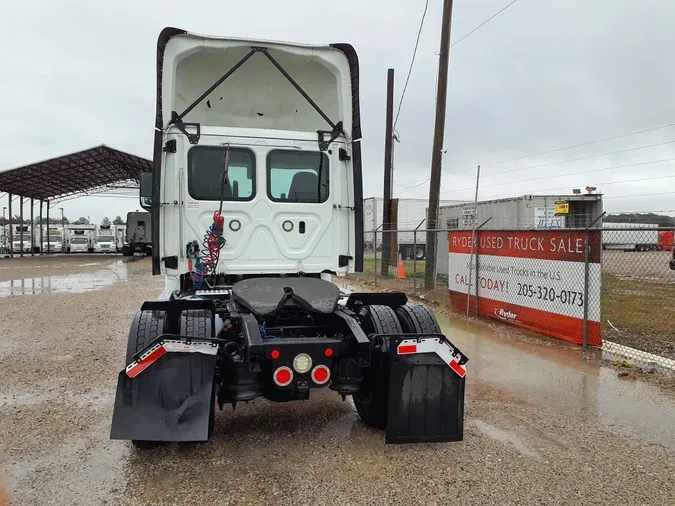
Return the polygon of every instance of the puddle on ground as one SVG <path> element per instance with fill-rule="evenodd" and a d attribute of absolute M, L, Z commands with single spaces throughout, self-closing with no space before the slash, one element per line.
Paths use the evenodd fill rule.
<path fill-rule="evenodd" d="M 51 275 L 0 282 L 0 297 L 23 295 L 82 293 L 101 289 L 127 280 L 127 269 L 124 261 L 118 260 L 107 267 L 94 272 L 63 275 Z M 95 263 L 90 265 L 99 265 Z"/>
<path fill-rule="evenodd" d="M 491 388 L 498 388 L 514 398 L 522 399 L 528 403 L 567 412 L 573 412 L 587 423 L 596 423 L 610 430 L 675 449 L 675 397 L 664 394 L 658 388 L 638 380 L 630 382 L 621 379 L 613 367 L 585 361 L 580 348 L 570 347 L 545 346 L 534 343 L 504 339 L 490 329 L 459 321 L 450 320 L 442 315 L 437 315 L 445 335 L 469 357 L 467 377 L 467 397 L 476 401 L 491 401 L 485 397 Z"/>

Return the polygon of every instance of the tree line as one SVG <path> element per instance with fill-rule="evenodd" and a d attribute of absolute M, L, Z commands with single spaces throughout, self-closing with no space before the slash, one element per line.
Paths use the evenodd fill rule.
<path fill-rule="evenodd" d="M 670 227 L 675 226 L 675 217 L 652 213 L 621 213 L 619 214 L 609 214 L 602 218 L 604 223 L 624 223 L 655 224 L 661 227 Z"/>

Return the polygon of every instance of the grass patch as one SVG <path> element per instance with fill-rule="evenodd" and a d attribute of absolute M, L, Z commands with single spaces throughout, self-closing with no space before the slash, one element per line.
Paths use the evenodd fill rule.
<path fill-rule="evenodd" d="M 632 331 L 642 334 L 655 334 L 675 336 L 675 328 L 672 323 L 675 318 L 675 284 L 654 283 L 631 279 L 626 280 L 614 275 L 604 274 L 601 297 L 601 313 L 604 327 L 612 328 L 606 323 L 608 319 L 617 329 Z"/>

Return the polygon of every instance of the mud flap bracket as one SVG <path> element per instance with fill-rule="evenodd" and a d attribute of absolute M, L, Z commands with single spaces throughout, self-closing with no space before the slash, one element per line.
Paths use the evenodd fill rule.
<path fill-rule="evenodd" d="M 413 443 L 463 441 L 463 430 L 466 363 L 468 359 L 443 336 L 439 335 L 419 336 L 404 335 L 402 336 L 390 336 L 390 372 L 386 443 Z"/>

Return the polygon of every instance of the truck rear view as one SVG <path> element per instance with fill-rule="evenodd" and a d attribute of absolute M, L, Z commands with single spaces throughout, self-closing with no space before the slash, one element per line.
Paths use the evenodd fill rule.
<path fill-rule="evenodd" d="M 364 424 L 387 430 L 387 442 L 454 441 L 463 438 L 463 402 L 467 357 L 448 340 L 428 308 L 409 304 L 404 293 L 342 293 L 330 278 L 363 269 L 363 223 L 357 54 L 349 44 L 312 46 L 200 36 L 168 27 L 158 41 L 158 101 L 153 172 L 141 175 L 141 203 L 151 214 L 153 273 L 165 276 L 165 290 L 156 301 L 145 302 L 131 324 L 124 369 L 119 373 L 111 438 L 132 440 L 139 447 L 155 441 L 203 441 L 210 437 L 215 421 L 215 406 L 235 405 L 262 397 L 275 402 L 309 399 L 312 391 L 327 387 L 343 397 L 351 396 Z"/>

